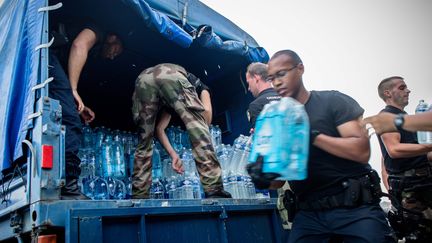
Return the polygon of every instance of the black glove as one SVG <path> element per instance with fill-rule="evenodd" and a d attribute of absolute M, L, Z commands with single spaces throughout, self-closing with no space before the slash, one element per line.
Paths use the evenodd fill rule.
<path fill-rule="evenodd" d="M 187 77 L 188 81 L 194 86 L 197 93 L 200 97 L 202 91 L 205 90 L 210 90 L 208 86 L 206 85 L 198 78 L 193 74 L 188 72 Z"/>
<path fill-rule="evenodd" d="M 257 189 L 268 189 L 270 186 L 272 181 L 276 179 L 276 178 L 280 176 L 280 174 L 276 173 L 264 173 L 262 172 L 263 164 L 263 156 L 258 156 L 258 157 L 255 163 L 251 163 L 246 166 L 248 173 L 251 177 L 252 181 Z"/>

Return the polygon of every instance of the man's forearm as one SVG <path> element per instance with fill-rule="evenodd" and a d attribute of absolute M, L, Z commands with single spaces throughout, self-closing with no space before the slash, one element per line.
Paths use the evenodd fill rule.
<path fill-rule="evenodd" d="M 356 161 L 362 163 L 367 163 L 369 159 L 370 155 L 370 149 L 367 137 L 333 137 L 323 134 L 321 134 L 315 138 L 314 145 L 327 152 L 334 155 L 342 158 L 351 160 Z"/>
<path fill-rule="evenodd" d="M 432 131 L 432 112 L 427 112 L 423 113 L 414 115 L 410 115 L 404 116 L 405 120 L 405 121 L 402 127 L 406 130 L 413 131 L 419 131 L 417 130 L 424 131 Z"/>
<path fill-rule="evenodd" d="M 72 90 L 77 90 L 79 79 L 81 72 L 86 62 L 88 54 L 86 50 L 83 50 L 77 47 L 72 47 L 71 51 L 70 52 L 68 63 L 68 68 L 69 78 L 71 85 Z"/>
<path fill-rule="evenodd" d="M 401 143 L 396 145 L 390 146 L 386 146 L 387 151 L 390 157 L 394 159 L 399 158 L 407 158 L 416 156 L 425 155 L 429 152 L 432 151 L 432 145 L 416 144 Z"/>

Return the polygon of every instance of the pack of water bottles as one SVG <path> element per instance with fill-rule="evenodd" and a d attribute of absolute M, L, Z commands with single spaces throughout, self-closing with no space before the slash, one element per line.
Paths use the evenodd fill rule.
<path fill-rule="evenodd" d="M 197 199 L 204 198 L 203 189 L 199 179 L 194 158 L 192 154 L 190 141 L 187 132 L 177 127 L 169 127 L 166 132 L 172 146 L 180 156 L 184 167 L 185 173 L 180 175 L 173 171 L 171 159 L 163 148 L 156 142 L 156 146 L 160 152 L 162 172 L 158 179 L 154 181 L 155 175 L 153 175 L 153 181 L 151 191 L 151 198 L 162 198 L 161 188 L 165 199 Z M 231 193 L 234 198 L 256 198 L 255 188 L 245 168 L 247 163 L 247 159 L 250 148 L 250 141 L 249 137 L 241 135 L 236 139 L 233 146 L 222 144 L 222 133 L 220 127 L 211 125 L 210 130 L 211 139 L 221 166 L 224 189 Z M 158 167 L 153 165 L 153 170 Z M 268 197 L 268 190 L 266 194 Z"/>
<path fill-rule="evenodd" d="M 432 132 L 428 131 L 418 131 L 417 133 L 418 143 L 421 144 L 432 144 Z M 424 100 L 420 100 L 419 103 L 416 108 L 415 113 L 417 114 L 425 112 L 432 112 L 432 105 L 428 105 Z"/>
<path fill-rule="evenodd" d="M 131 181 L 130 177 L 133 169 L 133 156 L 138 140 L 138 135 L 130 132 L 122 132 L 118 130 L 113 131 L 103 127 L 92 129 L 88 126 L 83 127 L 83 138 L 82 145 L 78 155 L 81 160 L 80 168 L 81 172 L 79 179 L 79 183 L 81 186 L 81 191 L 88 197 L 96 200 L 115 199 L 121 199 L 130 198 L 131 194 Z"/>
<path fill-rule="evenodd" d="M 221 164 L 224 189 L 229 192 L 234 199 L 255 198 L 269 198 L 269 190 L 256 190 L 251 178 L 247 172 L 246 167 L 247 164 L 252 142 L 251 137 L 242 135 L 234 140 L 233 146 L 229 145 L 220 144 L 216 146 L 217 155 Z"/>
<path fill-rule="evenodd" d="M 83 138 L 82 147 L 79 152 L 81 173 L 79 180 L 82 192 L 89 197 L 95 200 L 118 199 L 126 199 L 131 197 L 131 182 L 135 149 L 138 143 L 138 134 L 116 130 L 112 131 L 107 128 L 101 127 L 93 129 L 86 125 L 83 129 Z M 152 166 L 152 181 L 150 192 L 150 199 L 200 199 L 204 197 L 204 193 L 196 167 L 189 138 L 188 133 L 180 128 L 171 126 L 166 131 L 169 140 L 174 149 L 181 158 L 184 170 L 183 174 L 176 173 L 172 168 L 172 161 L 168 154 L 158 141 L 154 141 L 153 145 Z M 256 192 L 253 184 L 245 169 L 251 145 L 251 138 L 241 135 L 236 139 L 233 146 L 222 144 L 222 133 L 220 127 L 211 125 L 210 130 L 211 139 L 222 168 L 222 172 L 224 188 L 232 194 L 233 198 L 254 198 L 258 195 L 268 197 L 268 191 Z"/>
<path fill-rule="evenodd" d="M 260 154 L 264 158 L 263 169 L 263 173 L 277 173 L 281 175 L 276 179 L 285 180 L 304 180 L 307 176 L 307 164 L 309 149 L 309 120 L 303 105 L 291 98 L 285 97 L 278 101 L 271 102 L 264 107 L 257 119 L 249 161 L 255 162 Z"/>

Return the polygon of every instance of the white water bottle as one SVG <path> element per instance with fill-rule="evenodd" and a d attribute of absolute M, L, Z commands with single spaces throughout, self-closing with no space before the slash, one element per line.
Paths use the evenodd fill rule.
<path fill-rule="evenodd" d="M 418 143 L 421 144 L 431 144 L 432 142 L 432 132 L 424 131 L 418 131 L 417 133 Z M 430 108 L 428 105 L 424 100 L 420 100 L 420 101 L 416 108 L 415 113 L 418 114 L 425 112 L 430 111 L 431 106 Z"/>

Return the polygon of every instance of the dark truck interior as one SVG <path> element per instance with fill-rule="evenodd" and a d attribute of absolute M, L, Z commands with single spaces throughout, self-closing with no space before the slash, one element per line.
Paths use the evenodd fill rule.
<path fill-rule="evenodd" d="M 131 117 L 131 99 L 136 78 L 145 68 L 167 62 L 181 65 L 198 77 L 211 88 L 213 107 L 213 124 L 220 126 L 223 132 L 223 143 L 231 143 L 240 134 L 248 134 L 249 129 L 246 111 L 252 97 L 248 91 L 244 73 L 249 62 L 246 57 L 218 50 L 207 49 L 194 42 L 189 48 L 184 48 L 166 39 L 158 33 L 146 27 L 144 23 L 129 8 L 120 1 L 109 1 L 109 6 L 105 1 L 97 0 L 88 1 L 80 0 L 63 1 L 63 7 L 50 13 L 50 31 L 57 29 L 60 23 L 67 29 L 89 17 L 97 22 L 104 30 L 118 34 L 122 40 L 124 48 L 123 53 L 113 60 L 97 58 L 98 53 L 89 55 L 87 62 L 81 75 L 78 90 L 85 104 L 95 112 L 96 118 L 90 126 L 94 127 L 101 126 L 128 131 L 135 131 L 135 126 Z M 61 47 L 66 54 L 72 40 L 67 44 Z M 67 63 L 67 55 L 61 61 Z M 54 4 L 58 1 L 50 1 L 50 4 Z M 67 73 L 67 66 L 62 65 Z"/>

